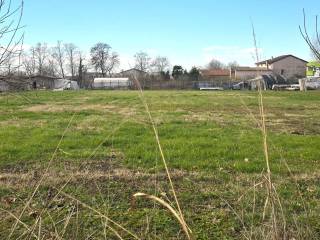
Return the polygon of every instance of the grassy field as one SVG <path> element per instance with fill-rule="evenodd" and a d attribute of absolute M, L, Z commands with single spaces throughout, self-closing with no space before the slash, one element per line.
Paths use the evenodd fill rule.
<path fill-rule="evenodd" d="M 12 232 L 11 238 L 34 239 L 120 239 L 108 226 L 115 226 L 87 206 L 87 205 L 104 214 L 134 233 L 141 239 L 185 239 L 179 225 L 169 212 L 153 202 L 141 199 L 132 204 L 132 195 L 138 192 L 152 194 L 170 202 L 174 200 L 166 176 L 156 140 L 144 106 L 137 91 L 97 91 L 53 92 L 40 91 L 0 95 L 0 193 L 1 203 L 0 238 L 5 239 Z M 144 99 L 148 104 L 154 120 L 186 221 L 193 232 L 194 239 L 256 239 L 267 238 L 272 230 L 269 216 L 270 209 L 264 205 L 268 194 L 264 187 L 266 167 L 260 124 L 258 92 L 149 91 L 144 93 Z M 272 178 L 281 204 L 276 210 L 279 223 L 279 232 L 287 239 L 320 239 L 320 224 L 318 220 L 320 212 L 320 92 L 265 92 L 264 102 Z M 12 227 L 44 174 L 43 181 L 22 215 L 21 220 L 13 231 Z M 133 239 L 126 232 L 116 227 L 123 239 Z M 57 192 L 65 185 L 61 193 Z"/>

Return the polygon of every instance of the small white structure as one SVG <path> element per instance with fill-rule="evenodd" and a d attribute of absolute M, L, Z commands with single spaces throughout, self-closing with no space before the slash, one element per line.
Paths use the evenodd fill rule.
<path fill-rule="evenodd" d="M 299 79 L 300 90 L 302 91 L 311 90 L 320 90 L 320 77 L 306 77 L 308 78 Z"/>
<path fill-rule="evenodd" d="M 75 81 L 70 80 L 66 79 L 58 79 L 54 80 L 54 89 L 57 90 L 78 90 L 80 89 L 78 83 Z"/>
<path fill-rule="evenodd" d="M 200 91 L 223 91 L 224 89 L 220 87 L 200 87 Z"/>
<path fill-rule="evenodd" d="M 315 77 L 313 78 L 309 78 L 306 82 L 305 84 L 307 89 L 310 90 L 319 90 L 320 88 L 320 77 Z"/>
<path fill-rule="evenodd" d="M 92 87 L 94 89 L 119 89 L 117 88 L 123 89 L 127 89 L 130 87 L 131 83 L 129 79 L 130 78 L 95 78 Z"/>

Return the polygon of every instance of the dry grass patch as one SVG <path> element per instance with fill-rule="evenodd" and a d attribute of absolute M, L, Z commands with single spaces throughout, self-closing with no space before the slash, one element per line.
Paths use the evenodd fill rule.
<path fill-rule="evenodd" d="M 13 119 L 14 120 L 10 120 L 0 121 L 0 127 L 19 127 L 17 128 L 22 127 L 31 126 L 38 127 L 42 128 L 42 127 L 46 126 L 48 122 L 45 120 L 24 120 L 24 121 Z"/>
<path fill-rule="evenodd" d="M 97 170 L 87 169 L 80 170 L 78 169 L 69 169 L 64 171 L 56 169 L 52 169 L 45 174 L 43 185 L 46 186 L 58 186 L 65 183 L 72 177 L 71 183 L 84 182 L 89 182 L 93 181 L 102 182 L 113 180 L 117 180 L 125 182 L 129 181 L 131 182 L 148 179 L 148 181 L 160 180 L 164 181 L 166 180 L 166 176 L 165 172 L 151 173 L 144 170 L 132 170 L 132 169 L 116 167 L 105 171 L 96 169 Z M 0 187 L 4 188 L 8 188 L 17 190 L 27 188 L 36 184 L 41 174 L 40 170 L 28 170 L 30 171 L 22 172 L 10 173 L 8 172 L 4 173 L 0 173 Z M 186 171 L 180 170 L 173 170 L 172 173 L 172 179 L 181 179 L 188 176 L 196 176 L 201 173 L 193 172 L 191 173 Z"/>
<path fill-rule="evenodd" d="M 122 107 L 120 107 L 116 105 L 111 105 L 95 104 L 75 105 L 77 106 L 72 105 L 68 105 L 64 103 L 57 103 L 53 104 L 42 104 L 30 106 L 23 109 L 24 111 L 31 112 L 66 112 L 64 111 L 78 112 L 90 110 L 97 111 L 106 112 L 110 112 L 126 116 L 131 116 L 135 114 L 136 112 L 134 108 Z"/>

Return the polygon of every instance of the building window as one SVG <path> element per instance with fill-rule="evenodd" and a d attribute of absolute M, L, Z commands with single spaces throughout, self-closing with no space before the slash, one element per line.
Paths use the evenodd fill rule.
<path fill-rule="evenodd" d="M 284 75 L 284 69 L 281 69 L 281 75 Z"/>

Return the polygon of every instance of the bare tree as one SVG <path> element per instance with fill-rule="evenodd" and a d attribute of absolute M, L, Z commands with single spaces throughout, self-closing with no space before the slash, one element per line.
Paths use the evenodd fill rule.
<path fill-rule="evenodd" d="M 227 66 L 229 68 L 234 68 L 239 66 L 238 62 L 236 61 L 231 61 L 233 62 L 229 62 Z"/>
<path fill-rule="evenodd" d="M 306 19 L 306 15 L 304 9 L 303 10 L 303 15 L 304 21 L 303 26 L 299 26 L 299 29 L 302 36 L 310 48 L 311 51 L 316 60 L 320 61 L 320 53 L 319 49 L 320 43 L 320 35 L 318 29 L 318 16 L 316 16 L 315 21 L 315 39 L 313 40 L 310 38 L 309 33 L 307 28 Z"/>
<path fill-rule="evenodd" d="M 117 65 L 118 66 L 120 62 L 119 55 L 115 52 L 111 52 L 111 46 L 105 43 L 97 43 L 96 45 L 91 48 L 91 61 L 96 70 L 101 72 L 101 73 L 104 78 L 108 72 L 109 76 Z"/>
<path fill-rule="evenodd" d="M 153 61 L 151 65 L 152 65 L 152 66 L 155 70 L 156 72 L 160 72 L 162 73 L 166 71 L 170 67 L 170 63 L 167 57 L 159 56 L 157 56 Z"/>
<path fill-rule="evenodd" d="M 62 42 L 60 41 L 58 41 L 56 46 L 52 49 L 53 53 L 52 54 L 53 57 L 58 64 L 62 78 L 65 78 L 65 72 L 64 68 L 65 62 L 65 52 L 63 47 L 62 46 Z"/>
<path fill-rule="evenodd" d="M 67 43 L 69 44 L 64 44 L 65 49 L 68 60 L 68 64 L 70 69 L 70 74 L 71 72 L 72 79 L 74 79 L 77 70 L 76 67 L 77 58 L 79 54 L 78 53 L 78 49 L 76 45 L 72 43 Z"/>
<path fill-rule="evenodd" d="M 15 58 L 14 56 L 10 56 L 6 58 L 5 61 L 2 62 L 1 71 L 2 74 L 6 76 L 9 76 L 15 73 L 15 68 L 16 70 L 15 63 Z"/>
<path fill-rule="evenodd" d="M 35 49 L 31 47 L 29 55 L 28 53 L 23 53 L 22 58 L 22 64 L 27 75 L 27 76 L 31 76 L 36 74 L 36 64 L 35 53 Z"/>
<path fill-rule="evenodd" d="M 114 52 L 113 52 L 111 56 L 108 58 L 107 65 L 107 71 L 109 74 L 110 77 L 112 73 L 112 72 L 120 63 L 120 59 L 118 53 Z"/>
<path fill-rule="evenodd" d="M 145 72 L 149 69 L 150 65 L 150 62 L 151 58 L 149 56 L 146 52 L 140 51 L 134 55 L 135 61 L 135 68 L 137 68 L 137 69 Z"/>
<path fill-rule="evenodd" d="M 225 64 L 219 61 L 220 60 L 212 59 L 207 66 L 207 69 L 213 70 L 216 69 L 224 69 L 226 68 Z"/>
<path fill-rule="evenodd" d="M 316 38 L 313 39 L 313 44 L 315 49 L 317 53 L 320 53 L 320 44 Z M 313 60 L 317 60 L 317 56 L 313 50 L 310 50 L 311 57 Z"/>
<path fill-rule="evenodd" d="M 21 23 L 23 12 L 23 8 L 24 4 L 23 0 L 20 1 L 19 5 L 14 9 L 11 1 L 7 1 L 1 0 L 0 3 L 0 67 L 3 68 L 3 67 L 7 69 L 9 65 L 10 73 L 14 65 L 19 65 L 21 61 L 15 61 L 15 57 L 16 58 L 21 56 L 23 40 L 24 36 L 19 30 L 22 28 Z M 19 66 L 15 67 L 18 68 Z"/>
<path fill-rule="evenodd" d="M 81 88 L 83 86 L 84 74 L 86 70 L 84 65 L 83 63 L 84 59 L 83 59 L 81 54 L 80 53 L 79 60 L 78 75 L 78 83 Z"/>
<path fill-rule="evenodd" d="M 46 64 L 44 65 L 42 70 L 42 74 L 50 76 L 56 76 L 58 72 L 56 64 L 54 59 L 49 57 L 48 58 Z"/>
<path fill-rule="evenodd" d="M 39 43 L 34 47 L 32 47 L 31 51 L 34 52 L 35 59 L 36 61 L 36 67 L 39 75 L 40 73 L 40 75 L 44 74 L 45 62 L 47 60 L 48 54 L 48 50 L 47 43 Z"/>
<path fill-rule="evenodd" d="M 108 44 L 104 43 L 98 43 L 93 47 L 91 49 L 91 61 L 97 71 L 100 71 L 103 77 L 105 77 L 107 69 L 106 68 L 106 63 L 110 53 L 109 53 L 111 48 Z"/>

